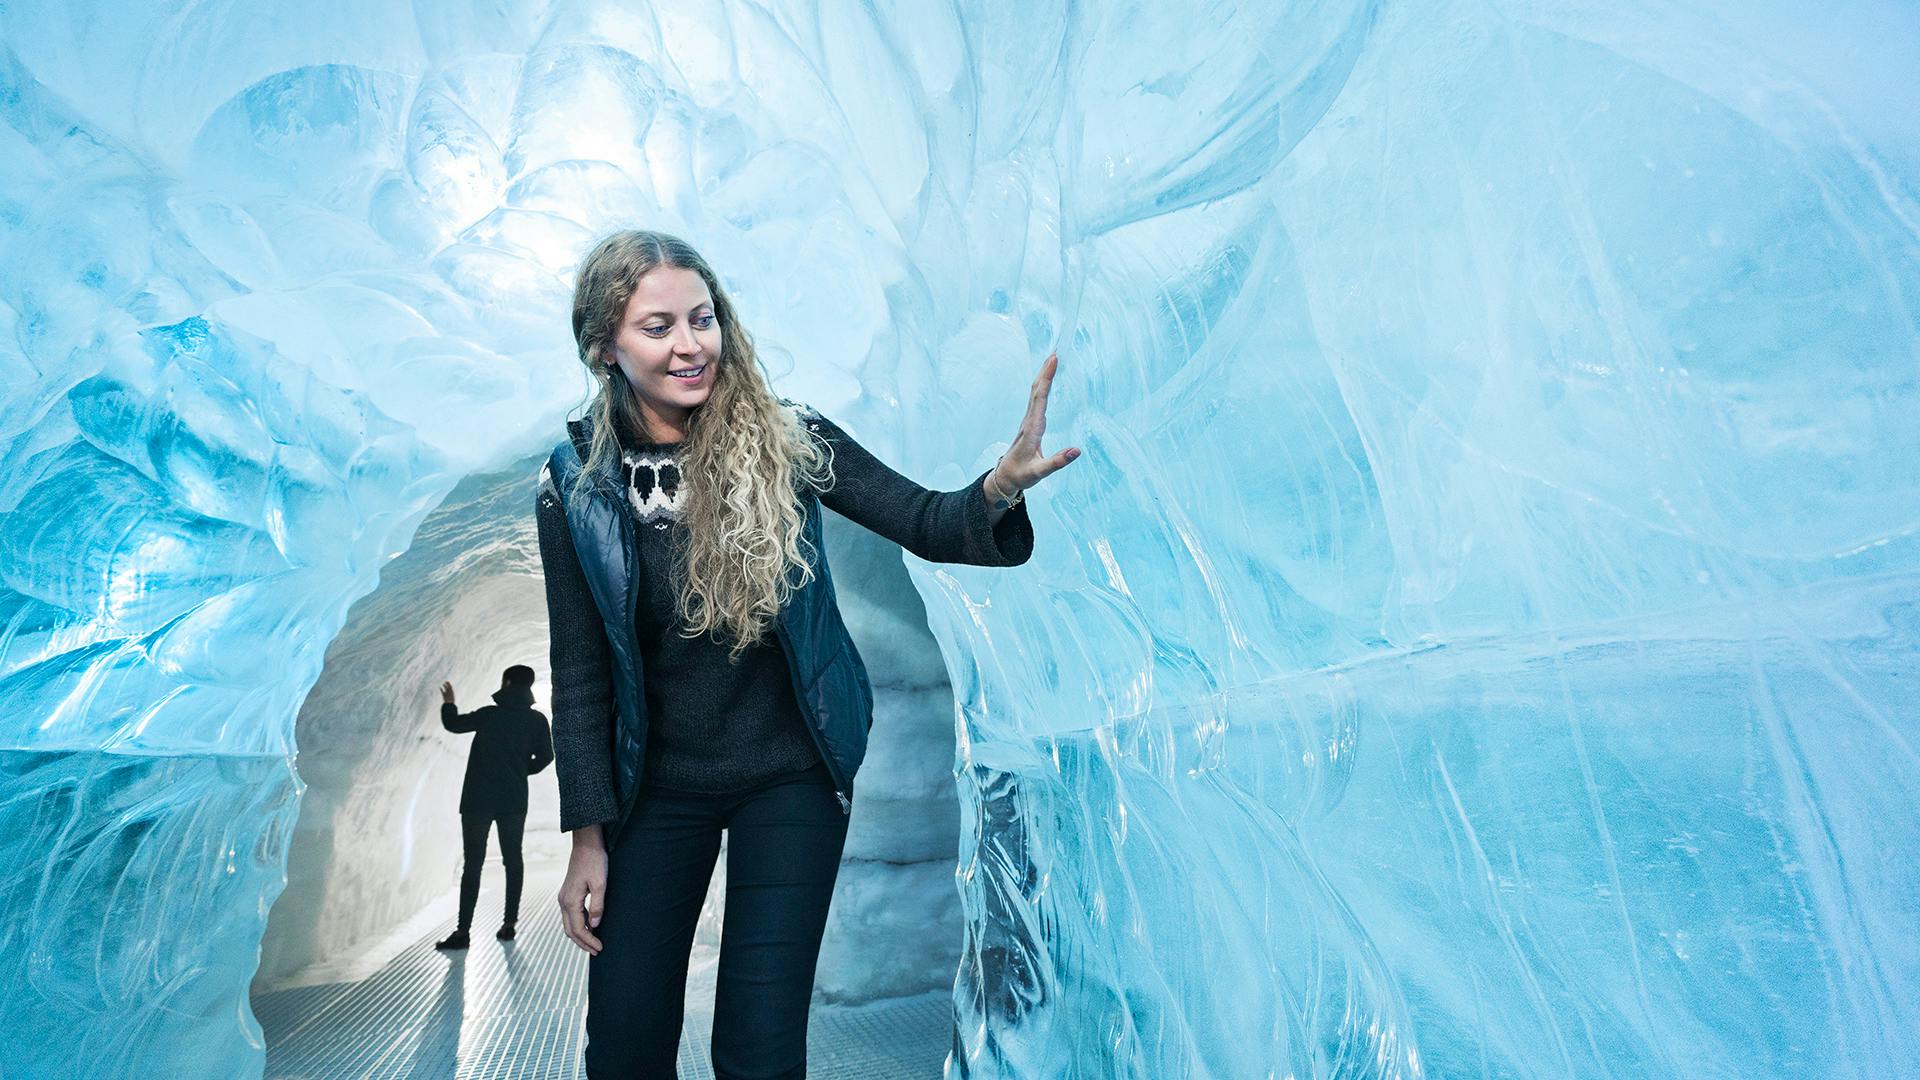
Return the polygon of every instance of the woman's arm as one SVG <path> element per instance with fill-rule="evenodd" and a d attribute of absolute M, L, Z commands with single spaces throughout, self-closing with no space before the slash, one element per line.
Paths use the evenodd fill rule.
<path fill-rule="evenodd" d="M 543 467 L 536 499 L 536 520 L 549 618 L 552 697 L 552 742 L 560 802 L 561 829 L 569 832 L 615 819 L 618 805 L 613 784 L 611 723 L 614 710 L 610 648 L 602 621 L 575 551 L 560 496 L 548 469 Z"/>
<path fill-rule="evenodd" d="M 896 543 L 926 561 L 989 566 L 1012 566 L 1024 563 L 1031 556 L 1034 534 L 1023 502 L 1000 516 L 998 522 L 990 521 L 988 499 L 983 489 L 989 473 L 984 473 L 962 489 L 936 492 L 917 484 L 880 461 L 832 421 L 816 413 L 807 414 L 808 427 L 832 448 L 834 483 L 820 494 L 824 504 L 852 521 Z"/>
<path fill-rule="evenodd" d="M 1076 446 L 1047 457 L 1039 449 L 1046 425 L 1046 407 L 1058 360 L 1050 355 L 1033 385 L 1026 414 L 1013 443 L 997 464 L 961 490 L 932 492 L 887 467 L 828 419 L 810 411 L 805 416 L 811 430 L 833 447 L 835 480 L 820 496 L 828 507 L 929 561 L 992 566 L 1022 565 L 1032 555 L 1033 535 L 1024 500 L 1015 501 L 1025 490 L 1079 457 Z"/>

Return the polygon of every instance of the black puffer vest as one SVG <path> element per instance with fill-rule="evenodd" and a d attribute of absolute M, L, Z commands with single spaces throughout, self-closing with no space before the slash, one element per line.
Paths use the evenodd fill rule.
<path fill-rule="evenodd" d="M 568 438 L 556 446 L 547 463 L 563 505 L 578 558 L 603 621 L 611 648 L 616 716 L 613 735 L 614 780 L 619 806 L 618 822 L 624 822 L 635 801 L 644 773 L 647 727 L 643 663 L 634 625 L 641 579 L 636 554 L 637 518 L 621 487 L 616 461 L 599 473 L 577 499 L 569 496 L 591 444 L 590 419 L 568 422 Z M 853 779 L 863 759 L 872 720 L 873 694 L 867 672 L 842 620 L 824 551 L 818 494 L 808 489 L 797 492 L 805 514 L 804 535 L 814 556 L 812 580 L 794 592 L 776 620 L 774 631 L 786 657 L 800 711 L 831 775 L 844 812 L 850 812 Z M 802 417 L 817 434 L 812 414 L 802 409 Z"/>

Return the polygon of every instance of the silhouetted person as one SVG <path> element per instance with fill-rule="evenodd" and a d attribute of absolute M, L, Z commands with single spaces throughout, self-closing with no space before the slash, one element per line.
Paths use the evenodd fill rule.
<path fill-rule="evenodd" d="M 544 769 L 554 759 L 547 716 L 532 708 L 535 671 L 522 664 L 505 669 L 500 690 L 493 694 L 493 704 L 463 715 L 458 711 L 451 682 L 442 683 L 441 724 L 452 733 L 474 733 L 459 806 L 462 824 L 464 862 L 457 929 L 449 937 L 435 944 L 438 949 L 466 949 L 478 895 L 490 824 L 496 826 L 507 879 L 503 922 L 495 937 L 505 941 L 513 939 L 523 881 L 522 839 L 528 799 L 527 777 Z"/>

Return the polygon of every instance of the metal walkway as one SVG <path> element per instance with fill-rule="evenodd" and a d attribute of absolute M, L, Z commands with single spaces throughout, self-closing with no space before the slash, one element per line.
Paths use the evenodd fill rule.
<path fill-rule="evenodd" d="M 574 1080 L 581 1077 L 587 960 L 560 931 L 558 907 L 532 901 L 543 894 L 530 871 L 520 933 L 513 943 L 491 937 L 499 916 L 499 891 L 483 891 L 472 949 L 441 954 L 431 944 L 452 930 L 451 920 L 412 944 L 366 980 L 287 989 L 256 996 L 252 1004 L 267 1041 L 265 1080 L 359 1080 L 363 1078 L 452 1078 L 456 1080 Z M 809 1076 L 821 1080 L 938 1080 L 951 1039 L 951 1001 L 946 993 L 856 1007 L 815 1007 L 809 1025 Z M 695 950 L 678 1066 L 679 1080 L 712 1080 L 709 1052 L 713 957 Z"/>

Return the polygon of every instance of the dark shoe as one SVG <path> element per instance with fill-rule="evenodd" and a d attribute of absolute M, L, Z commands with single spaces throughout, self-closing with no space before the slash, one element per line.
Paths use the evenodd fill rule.
<path fill-rule="evenodd" d="M 496 938 L 505 941 L 509 941 L 515 939 L 515 928 L 513 924 L 509 923 L 501 926 L 496 933 Z"/>
<path fill-rule="evenodd" d="M 465 949 L 470 946 L 469 932 L 462 929 L 456 929 L 451 935 L 444 939 L 435 943 L 435 949 L 452 950 Z"/>

